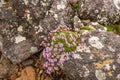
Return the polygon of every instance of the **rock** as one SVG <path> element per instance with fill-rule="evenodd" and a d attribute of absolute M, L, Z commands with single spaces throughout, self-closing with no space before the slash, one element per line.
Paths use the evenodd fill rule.
<path fill-rule="evenodd" d="M 47 15 L 46 13 L 45 19 L 44 17 L 43 21 L 40 21 L 40 25 L 43 29 L 44 30 L 40 32 L 47 34 L 49 34 L 47 33 L 53 30 L 59 26 L 57 25 L 66 25 L 70 26 L 72 15 L 73 17 L 74 13 L 70 5 L 69 6 L 69 2 L 66 0 L 59 0 L 61 1 L 58 0 L 56 1 L 54 1 L 52 5 L 50 10 L 49 10 Z"/>
<path fill-rule="evenodd" d="M 17 70 L 17 69 L 16 65 L 14 65 L 6 58 L 2 56 L 0 62 L 0 78 L 4 78 L 8 77 L 12 74 L 14 74 Z"/>
<path fill-rule="evenodd" d="M 31 59 L 28 59 L 24 61 L 21 63 L 25 66 L 28 66 L 33 64 L 35 62 Z"/>
<path fill-rule="evenodd" d="M 78 11 L 79 17 L 82 19 L 89 19 L 93 21 L 97 21 L 101 23 L 111 23 L 112 24 L 120 21 L 120 6 L 119 5 L 120 1 L 119 0 L 115 1 L 117 0 L 93 0 L 95 1 L 91 0 L 79 0 L 78 5 L 79 3 Z"/>
<path fill-rule="evenodd" d="M 78 16 L 75 16 L 74 19 L 74 28 L 78 28 L 78 29 L 82 27 L 83 26 L 84 26 Z"/>
<path fill-rule="evenodd" d="M 1 35 L 0 36 L 0 60 L 1 58 L 3 46 L 3 39 Z"/>
<path fill-rule="evenodd" d="M 80 0 L 68 0 L 71 4 L 76 3 Z"/>
<path fill-rule="evenodd" d="M 3 37 L 3 54 L 8 57 L 11 61 L 13 64 L 19 63 L 25 60 L 31 56 L 35 53 L 39 52 L 42 48 L 38 46 L 43 39 L 49 32 L 53 30 L 59 25 L 68 25 L 70 26 L 72 15 L 73 17 L 74 12 L 71 6 L 67 0 L 56 1 L 52 0 L 40 0 L 42 1 L 36 0 L 17 0 L 19 1 L 14 0 L 10 0 L 8 1 L 4 1 L 5 4 L 1 6 L 2 12 L 3 12 L 9 13 L 7 14 L 6 18 L 5 15 L 6 14 L 2 13 L 2 17 L 3 16 L 0 23 L 0 35 L 4 36 Z M 3 10 L 9 10 L 10 8 L 10 14 L 9 12 Z M 8 14 L 12 17 L 8 18 L 8 17 Z M 9 2 L 9 6 L 7 5 Z M 39 47 L 39 49 L 37 48 Z"/>
<path fill-rule="evenodd" d="M 32 48 L 35 47 L 37 48 L 33 43 L 28 40 L 24 40 L 22 41 L 17 44 L 15 44 L 15 43 L 11 45 L 11 44 L 8 43 L 7 45 L 7 42 L 4 42 L 4 50 L 3 48 L 4 52 L 4 55 L 8 57 L 13 63 L 19 63 L 26 59 L 32 55 L 36 52 L 39 52 L 37 51 L 39 49 L 36 49 L 36 50 L 33 54 L 32 52 Z"/>
<path fill-rule="evenodd" d="M 63 71 L 66 75 L 67 76 L 71 78 L 71 80 L 91 80 L 89 79 L 96 80 L 117 80 L 119 77 L 120 69 L 119 65 L 120 59 L 119 55 L 120 53 L 120 36 L 113 33 L 106 32 L 97 30 L 95 30 L 91 31 L 87 32 L 89 33 L 83 34 L 84 44 L 86 45 L 82 47 L 85 47 L 81 50 L 77 48 L 77 52 L 72 58 L 70 55 L 70 59 L 64 63 L 62 67 L 61 67 Z M 118 74 L 118 78 L 117 76 Z"/>
<path fill-rule="evenodd" d="M 34 68 L 31 66 L 26 67 L 24 70 L 22 70 L 21 74 L 22 80 L 37 80 L 35 79 L 36 77 L 36 76 Z"/>

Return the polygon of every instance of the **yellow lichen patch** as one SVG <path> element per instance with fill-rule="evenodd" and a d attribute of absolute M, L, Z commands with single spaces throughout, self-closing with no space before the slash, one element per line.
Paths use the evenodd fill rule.
<path fill-rule="evenodd" d="M 107 60 L 106 60 L 101 63 L 97 62 L 99 63 L 94 63 L 92 64 L 96 67 L 95 68 L 101 69 L 102 68 L 107 64 L 111 64 L 113 61 L 113 59 L 109 59 Z"/>
<path fill-rule="evenodd" d="M 99 54 L 99 55 L 102 59 L 105 58 L 106 58 L 110 56 L 102 53 Z"/>
<path fill-rule="evenodd" d="M 15 15 L 17 12 L 16 8 L 13 12 Z"/>
<path fill-rule="evenodd" d="M 104 65 L 100 63 L 93 63 L 96 68 L 100 68 L 99 69 L 104 67 Z"/>
<path fill-rule="evenodd" d="M 115 60 L 111 59 L 109 59 L 102 62 L 105 64 L 110 64 Z"/>
<path fill-rule="evenodd" d="M 6 6 L 11 6 L 11 2 L 6 2 Z"/>
<path fill-rule="evenodd" d="M 113 71 L 109 71 L 107 74 L 109 75 L 107 76 L 113 76 L 113 73 L 112 75 Z"/>

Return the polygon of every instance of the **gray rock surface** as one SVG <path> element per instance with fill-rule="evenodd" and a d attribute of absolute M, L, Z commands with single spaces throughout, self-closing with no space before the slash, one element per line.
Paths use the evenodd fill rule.
<path fill-rule="evenodd" d="M 10 16 L 5 16 L 5 14 L 3 13 L 1 13 L 1 21 L 2 19 L 0 26 L 0 33 L 3 37 L 3 54 L 9 58 L 12 62 L 13 63 L 19 63 L 30 57 L 32 55 L 42 49 L 41 47 L 38 51 L 38 49 L 40 41 L 42 41 L 45 36 L 52 30 L 53 30 L 59 25 L 70 25 L 70 20 L 74 12 L 73 11 L 71 7 L 71 5 L 69 5 L 67 0 L 61 0 L 63 1 L 57 0 L 58 1 L 48 0 L 40 0 L 42 1 L 36 0 L 15 0 L 12 0 L 8 1 L 3 1 L 1 9 L 1 12 L 5 12 L 7 15 L 9 14 Z M 11 10 L 9 11 L 3 11 L 5 10 Z"/>
<path fill-rule="evenodd" d="M 85 39 L 85 46 L 83 46 L 83 49 L 80 49 L 78 45 L 77 52 L 74 56 L 75 57 L 70 57 L 70 59 L 64 63 L 64 66 L 62 68 L 66 75 L 72 79 L 73 80 L 105 80 L 119 80 L 120 78 L 120 77 L 116 77 L 120 74 L 120 42 L 120 36 L 117 35 L 113 33 L 111 33 L 95 30 L 97 31 L 90 31 L 87 33 L 83 35 L 83 39 Z"/>
<path fill-rule="evenodd" d="M 93 21 L 97 21 L 101 23 L 115 23 L 120 21 L 120 4 L 119 6 L 120 2 L 119 0 L 79 0 L 78 4 L 79 4 L 78 10 L 78 14 L 80 18 L 85 19 L 89 19 Z"/>

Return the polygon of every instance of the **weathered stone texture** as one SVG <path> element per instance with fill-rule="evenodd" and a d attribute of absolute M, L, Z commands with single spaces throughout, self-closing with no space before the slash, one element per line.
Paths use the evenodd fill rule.
<path fill-rule="evenodd" d="M 78 5 L 79 3 L 78 13 L 80 18 L 85 19 L 89 19 L 93 21 L 97 21 L 103 23 L 115 23 L 119 21 L 120 21 L 120 4 L 119 6 L 120 1 L 118 0 L 79 0 Z"/>
<path fill-rule="evenodd" d="M 70 60 L 69 60 L 64 63 L 63 70 L 67 76 L 68 76 L 73 80 L 91 80 L 89 79 L 96 80 L 119 80 L 120 78 L 116 77 L 120 75 L 120 66 L 119 68 L 120 62 L 120 55 L 119 57 L 120 51 L 120 36 L 119 36 L 115 34 L 101 31 L 91 31 L 85 35 L 84 36 L 85 41 L 85 45 L 83 50 L 78 50 L 78 52 L 74 55 L 73 59 L 71 56 Z"/>

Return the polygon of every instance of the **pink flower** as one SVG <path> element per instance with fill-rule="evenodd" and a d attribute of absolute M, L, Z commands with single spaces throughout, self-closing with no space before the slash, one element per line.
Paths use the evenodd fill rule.
<path fill-rule="evenodd" d="M 45 62 L 43 66 L 46 67 L 50 66 L 49 65 L 48 62 Z"/>
<path fill-rule="evenodd" d="M 52 39 L 54 42 L 56 38 L 54 37 L 52 37 Z"/>
<path fill-rule="evenodd" d="M 62 59 L 58 62 L 61 64 L 66 60 L 64 59 Z"/>
<path fill-rule="evenodd" d="M 54 52 L 58 51 L 57 50 L 57 48 L 54 48 Z"/>
<path fill-rule="evenodd" d="M 43 51 L 43 57 L 46 58 L 47 57 L 45 51 Z"/>
<path fill-rule="evenodd" d="M 59 47 L 63 47 L 63 44 L 62 43 L 58 43 Z"/>
<path fill-rule="evenodd" d="M 55 70 L 59 70 L 58 67 L 54 67 Z"/>
<path fill-rule="evenodd" d="M 58 50 L 60 51 L 64 51 L 65 49 L 63 47 Z"/>
<path fill-rule="evenodd" d="M 48 70 L 51 71 L 52 71 L 53 68 L 52 67 L 48 67 Z"/>
<path fill-rule="evenodd" d="M 51 50 L 51 48 L 50 47 L 46 47 L 46 52 L 52 51 Z"/>

